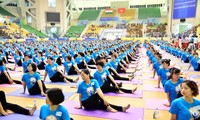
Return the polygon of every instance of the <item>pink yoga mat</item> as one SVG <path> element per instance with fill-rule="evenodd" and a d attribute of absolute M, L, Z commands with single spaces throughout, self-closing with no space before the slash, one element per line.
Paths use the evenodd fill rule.
<path fill-rule="evenodd" d="M 155 85 L 143 85 L 143 90 L 146 91 L 151 91 L 160 92 L 164 92 L 163 88 L 155 88 Z"/>
<path fill-rule="evenodd" d="M 121 112 L 113 113 L 101 110 L 95 110 L 89 111 L 82 109 L 75 109 L 74 107 L 81 105 L 78 103 L 80 102 L 70 101 L 68 100 L 63 103 L 63 104 L 67 109 L 70 114 L 74 114 L 79 115 L 95 117 L 100 118 L 105 118 L 115 120 L 144 120 L 144 109 L 142 108 L 136 108 L 132 107 L 130 108 L 125 112 Z"/>
<path fill-rule="evenodd" d="M 22 88 L 24 86 L 17 84 L 1 84 L 0 87 L 11 87 L 18 88 Z"/>
<path fill-rule="evenodd" d="M 160 110 L 168 110 L 171 108 L 169 107 L 164 106 L 164 104 L 168 104 L 168 101 L 164 99 L 145 99 L 146 105 L 145 107 L 148 109 L 154 109 L 158 108 Z"/>
<path fill-rule="evenodd" d="M 156 78 L 149 77 L 145 77 L 145 76 L 141 79 L 146 80 L 158 80 L 158 78 L 154 77 Z"/>
<path fill-rule="evenodd" d="M 131 80 L 133 81 L 128 81 L 116 80 L 117 83 L 121 82 L 125 84 L 131 84 L 138 85 L 136 84 L 142 85 L 143 83 L 143 81 L 142 80 L 138 81 L 135 79 Z"/>

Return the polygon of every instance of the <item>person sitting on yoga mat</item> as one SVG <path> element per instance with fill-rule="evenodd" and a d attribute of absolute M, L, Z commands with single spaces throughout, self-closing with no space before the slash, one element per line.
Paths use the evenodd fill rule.
<path fill-rule="evenodd" d="M 80 72 L 79 68 L 78 68 L 76 63 L 73 61 L 71 56 L 66 56 L 66 60 L 63 65 L 64 65 L 65 69 L 64 70 L 64 74 L 66 71 L 67 75 L 77 75 L 79 72 L 80 74 Z"/>
<path fill-rule="evenodd" d="M 7 71 L 6 66 L 5 68 L 4 63 L 2 59 L 0 59 L 0 84 L 7 84 L 5 83 L 9 84 L 13 84 L 15 81 L 17 84 L 17 81 L 13 80 L 12 79 Z"/>
<path fill-rule="evenodd" d="M 181 89 L 181 94 L 184 96 L 174 100 L 171 105 L 171 107 L 169 111 L 171 114 L 171 119 L 169 120 L 200 120 L 200 115 L 199 113 L 200 109 L 199 104 L 200 106 L 200 101 L 197 99 L 193 97 L 195 97 L 200 94 L 199 93 L 199 92 L 197 84 L 193 81 L 187 80 L 180 85 Z"/>
<path fill-rule="evenodd" d="M 30 55 L 29 57 L 26 53 L 24 56 L 24 60 L 22 64 L 23 68 L 23 73 L 27 73 L 28 71 L 27 66 L 28 68 L 28 64 L 32 63 L 33 61 L 34 60 L 30 59 Z"/>
<path fill-rule="evenodd" d="M 4 53 L 2 49 L 0 49 L 0 59 L 2 59 L 4 63 L 8 63 L 7 58 L 6 60 L 6 55 Z"/>
<path fill-rule="evenodd" d="M 50 88 L 52 89 L 48 89 L 47 92 L 46 101 L 46 105 L 43 105 L 40 110 L 40 113 L 39 118 L 43 120 L 72 120 L 74 119 L 70 118 L 68 111 L 64 106 L 60 105 L 64 100 L 65 98 L 63 93 L 61 89 L 57 88 Z"/>
<path fill-rule="evenodd" d="M 45 69 L 45 65 L 46 65 L 44 56 L 43 56 L 41 51 L 37 53 L 37 57 L 35 57 L 35 61 L 38 69 L 40 70 L 44 70 Z"/>
<path fill-rule="evenodd" d="M 20 66 L 22 66 L 23 59 L 22 54 L 19 50 L 16 50 L 16 54 L 14 55 L 15 65 Z"/>
<path fill-rule="evenodd" d="M 118 86 L 113 77 L 112 77 L 107 69 L 103 69 L 104 64 L 102 63 L 104 62 L 97 62 L 96 65 L 97 66 L 97 70 L 94 74 L 94 80 L 95 78 L 98 82 L 101 89 L 103 93 L 112 92 L 125 93 L 129 93 L 133 94 L 137 89 L 137 87 L 132 90 L 129 90 L 121 88 Z M 112 87 L 111 85 L 112 83 Z"/>
<path fill-rule="evenodd" d="M 26 115 L 31 115 L 31 117 L 34 113 L 36 109 L 36 105 L 35 105 L 29 110 L 22 107 L 16 104 L 11 103 L 7 102 L 6 98 L 5 93 L 4 91 L 0 91 L 0 117 L 1 115 L 6 116 L 10 114 L 15 113 Z"/>
<path fill-rule="evenodd" d="M 32 95 L 41 94 L 43 96 L 47 95 L 45 93 L 47 89 L 44 83 L 41 79 L 40 75 L 37 71 L 36 73 L 37 67 L 35 63 L 31 63 L 29 64 L 28 65 L 28 70 L 29 72 L 24 74 L 22 78 L 22 84 L 24 89 L 22 93 L 20 94 L 25 94 L 26 89 L 26 85 L 27 86 L 29 94 Z"/>
<path fill-rule="evenodd" d="M 169 79 L 165 84 L 164 88 L 165 92 L 167 95 L 167 97 L 169 104 L 164 104 L 165 106 L 170 107 L 173 100 L 174 100 L 179 97 L 180 89 L 180 84 L 185 80 L 182 78 L 180 78 L 180 69 L 176 68 L 172 68 L 170 74 Z"/>
<path fill-rule="evenodd" d="M 134 79 L 134 73 L 130 78 L 126 77 L 121 77 L 118 73 L 112 66 L 111 64 L 107 62 L 107 58 L 105 57 L 100 57 L 100 61 L 104 63 L 104 67 L 102 67 L 108 69 L 108 70 L 113 78 L 116 80 L 132 81 L 133 77 Z M 97 61 L 99 61 L 98 59 Z"/>
<path fill-rule="evenodd" d="M 97 80 L 91 78 L 90 73 L 86 68 L 85 70 L 81 71 L 81 76 L 83 80 L 79 85 L 78 88 L 77 92 L 79 95 L 80 106 L 74 108 L 78 109 L 82 109 L 83 106 L 85 110 L 94 110 L 96 109 L 103 110 L 111 112 L 118 112 L 116 111 L 126 112 L 127 109 L 130 108 L 130 104 L 124 107 L 110 104 L 111 103 L 108 103 L 104 96 L 103 92 L 102 92 L 98 83 Z"/>
<path fill-rule="evenodd" d="M 162 67 L 164 68 L 160 68 L 158 72 L 158 86 L 156 87 L 160 88 L 160 81 L 162 84 L 163 86 L 163 88 L 168 79 L 170 75 L 170 68 L 169 70 L 170 62 L 172 60 L 168 59 L 163 59 L 162 62 Z"/>
<path fill-rule="evenodd" d="M 190 60 L 190 64 L 188 68 L 188 71 L 192 65 L 194 67 L 192 68 L 196 71 L 200 71 L 200 58 L 198 57 L 198 53 L 195 52 L 193 55 L 195 56 Z"/>
<path fill-rule="evenodd" d="M 78 78 L 74 81 L 73 79 L 70 79 L 66 77 L 62 71 L 58 68 L 58 64 L 55 62 L 54 61 L 52 57 L 48 57 L 47 59 L 47 63 L 49 63 L 45 66 L 45 70 L 44 81 L 45 81 L 47 75 L 47 73 L 49 77 L 52 82 L 67 82 L 65 83 L 72 82 L 77 82 Z"/>
<path fill-rule="evenodd" d="M 119 73 L 126 73 L 126 69 L 122 63 L 121 64 L 120 59 L 117 58 L 117 54 L 115 53 L 114 52 L 111 56 L 111 60 L 109 62 L 115 70 Z"/>

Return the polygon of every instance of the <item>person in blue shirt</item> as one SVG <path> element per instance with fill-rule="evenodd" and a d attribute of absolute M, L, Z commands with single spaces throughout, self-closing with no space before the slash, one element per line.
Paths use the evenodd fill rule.
<path fill-rule="evenodd" d="M 65 99 L 65 97 L 61 89 L 57 88 L 50 88 L 52 89 L 48 89 L 47 92 L 46 101 L 46 105 L 41 106 L 39 117 L 42 120 L 70 120 L 70 117 L 68 111 L 64 106 L 60 105 Z"/>
<path fill-rule="evenodd" d="M 34 106 L 29 110 L 20 106 L 19 105 L 8 102 L 7 101 L 6 96 L 4 91 L 0 91 L 0 115 L 3 116 L 7 116 L 13 113 L 15 113 L 20 114 L 33 116 L 36 109 L 37 108 L 36 105 L 32 105 Z"/>
<path fill-rule="evenodd" d="M 79 53 L 78 51 L 77 56 L 76 55 L 74 56 L 75 60 L 75 61 L 79 69 L 84 69 L 88 68 L 88 66 L 84 58 L 84 53 L 80 52 Z"/>
<path fill-rule="evenodd" d="M 63 65 L 64 65 L 65 69 L 64 70 L 64 74 L 66 71 L 67 75 L 78 75 L 76 74 L 80 73 L 80 71 L 75 62 L 73 61 L 71 56 L 66 56 L 66 60 Z"/>
<path fill-rule="evenodd" d="M 13 81 L 12 79 L 7 71 L 6 66 L 5 68 L 4 63 L 2 59 L 0 59 L 0 84 L 4 84 L 8 83 L 9 84 L 13 84 L 14 83 L 14 79 Z"/>
<path fill-rule="evenodd" d="M 162 84 L 163 86 L 163 88 L 168 79 L 170 75 L 170 68 L 169 70 L 170 62 L 172 60 L 168 59 L 164 59 L 163 58 L 162 63 L 163 68 L 160 68 L 158 72 L 158 86 L 156 87 L 160 88 L 160 81 Z"/>
<path fill-rule="evenodd" d="M 193 55 L 195 56 L 190 60 L 190 64 L 188 68 L 188 71 L 192 65 L 194 67 L 192 68 L 196 71 L 200 71 L 200 58 L 198 57 L 198 53 L 195 52 Z"/>
<path fill-rule="evenodd" d="M 14 55 L 15 65 L 20 66 L 22 66 L 23 59 L 22 54 L 19 50 L 16 50 L 16 54 Z"/>
<path fill-rule="evenodd" d="M 95 78 L 98 82 L 101 89 L 103 93 L 111 92 L 124 93 L 131 93 L 133 94 L 137 89 L 137 87 L 132 90 L 129 90 L 122 88 L 121 89 L 115 81 L 113 77 L 112 77 L 107 69 L 103 69 L 104 64 L 102 63 L 104 62 L 97 62 L 96 65 L 97 66 L 97 70 L 94 74 L 94 80 Z M 111 85 L 112 83 L 112 87 Z"/>
<path fill-rule="evenodd" d="M 177 68 L 172 68 L 170 74 L 169 80 L 165 83 L 164 89 L 166 94 L 167 94 L 167 97 L 169 104 L 164 104 L 165 106 L 170 107 L 173 100 L 174 100 L 179 97 L 178 96 L 178 95 L 180 91 L 180 85 L 184 80 L 184 79 L 179 77 L 180 75 L 180 70 Z"/>
<path fill-rule="evenodd" d="M 43 56 L 41 51 L 37 53 L 37 57 L 35 57 L 35 61 L 38 69 L 40 70 L 44 70 L 45 68 L 46 63 L 45 62 L 45 58 Z"/>
<path fill-rule="evenodd" d="M 111 60 L 109 62 L 115 70 L 119 73 L 126 73 L 126 69 L 123 64 L 122 65 L 120 61 L 117 57 L 117 54 L 115 53 L 114 52 L 111 56 Z"/>
<path fill-rule="evenodd" d="M 47 63 L 48 63 L 45 67 L 45 71 L 44 80 L 44 82 L 48 73 L 49 79 L 50 77 L 51 82 L 67 82 L 65 83 L 71 82 L 75 82 L 79 79 L 76 79 L 75 81 L 72 79 L 67 78 L 63 72 L 58 68 L 58 64 L 54 62 L 53 58 L 52 57 L 48 57 L 47 59 Z"/>
<path fill-rule="evenodd" d="M 104 96 L 103 92 L 102 92 L 98 83 L 97 80 L 91 78 L 90 73 L 87 69 L 86 69 L 81 72 L 81 76 L 83 80 L 79 85 L 78 88 L 77 92 L 79 95 L 80 106 L 76 107 L 78 109 L 82 109 L 83 106 L 85 110 L 97 110 L 95 109 L 103 110 L 111 112 L 118 112 L 116 111 L 126 112 L 127 109 L 130 108 L 130 104 L 124 107 L 110 104 L 111 103 L 108 103 Z"/>
<path fill-rule="evenodd" d="M 161 67 L 161 63 L 162 59 L 161 61 L 162 57 L 160 53 L 157 53 L 156 58 L 158 60 L 154 63 L 153 64 L 153 77 L 154 79 L 156 73 L 158 76 L 158 72 Z"/>
<path fill-rule="evenodd" d="M 53 51 L 53 56 L 52 56 L 55 62 L 59 65 L 63 64 L 62 63 L 61 59 L 57 52 L 58 51 Z"/>
<path fill-rule="evenodd" d="M 199 92 L 197 84 L 193 81 L 187 80 L 183 82 L 180 87 L 181 87 L 181 94 L 184 96 L 174 100 L 171 105 L 169 112 L 171 113 L 171 119 L 169 120 L 195 120 L 199 119 L 200 113 L 199 115 L 200 107 L 199 109 L 200 101 L 197 99 L 193 97 L 197 97 L 195 96 L 199 95 Z"/>
<path fill-rule="evenodd" d="M 96 63 L 94 58 L 91 54 L 91 51 L 87 50 L 86 52 L 85 59 L 88 65 L 95 65 Z"/>
<path fill-rule="evenodd" d="M 100 61 L 104 63 L 104 67 L 102 68 L 105 68 L 109 71 L 111 75 L 115 80 L 119 80 L 130 81 L 134 78 L 134 76 L 133 74 L 130 78 L 126 77 L 121 77 L 118 73 L 112 66 L 111 64 L 106 61 L 108 61 L 106 57 L 104 56 L 105 57 L 101 57 L 99 58 L 101 59 L 96 61 Z"/>
<path fill-rule="evenodd" d="M 36 73 L 37 67 L 35 63 L 30 63 L 28 66 L 28 71 L 30 72 L 25 73 L 22 78 L 22 84 L 24 89 L 23 90 L 22 94 L 25 94 L 26 88 L 27 86 L 28 90 L 28 91 L 30 95 L 34 95 L 41 94 L 43 96 L 45 96 L 45 93 L 47 89 L 44 83 L 41 79 L 40 75 L 37 71 Z"/>
<path fill-rule="evenodd" d="M 24 60 L 22 64 L 23 69 L 23 73 L 27 73 L 28 71 L 27 67 L 29 66 L 27 65 L 33 62 L 32 58 L 31 60 L 30 58 L 26 53 L 24 56 Z"/>
<path fill-rule="evenodd" d="M 5 54 L 4 54 L 2 49 L 0 49 L 0 59 L 1 59 L 5 62 L 3 63 L 8 63 L 7 59 Z"/>

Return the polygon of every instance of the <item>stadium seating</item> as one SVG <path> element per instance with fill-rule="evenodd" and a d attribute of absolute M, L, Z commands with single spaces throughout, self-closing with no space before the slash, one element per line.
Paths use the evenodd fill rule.
<path fill-rule="evenodd" d="M 72 26 L 68 29 L 67 34 L 69 35 L 65 35 L 65 37 L 69 36 L 70 37 L 77 37 L 77 35 L 81 36 L 80 35 L 83 31 L 85 28 L 85 26 Z"/>
<path fill-rule="evenodd" d="M 100 10 L 86 10 L 82 12 L 78 19 L 79 20 L 84 20 L 95 21 L 97 18 L 100 12 Z"/>
<path fill-rule="evenodd" d="M 138 13 L 138 18 L 141 19 L 153 18 L 157 18 L 161 17 L 160 8 L 139 8 Z"/>

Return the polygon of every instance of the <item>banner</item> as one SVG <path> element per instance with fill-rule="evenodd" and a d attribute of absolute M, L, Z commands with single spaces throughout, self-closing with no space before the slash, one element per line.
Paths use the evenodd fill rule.
<path fill-rule="evenodd" d="M 124 8 L 118 8 L 118 12 L 119 14 L 127 12 L 126 11 L 126 9 Z"/>
<path fill-rule="evenodd" d="M 118 21 L 120 19 L 117 17 L 102 17 L 101 16 L 100 21 Z"/>
<path fill-rule="evenodd" d="M 112 14 L 113 12 L 113 10 L 111 9 L 106 9 L 105 12 L 107 14 Z"/>
<path fill-rule="evenodd" d="M 197 0 L 174 0 L 173 15 L 173 19 L 177 19 L 190 18 L 194 18 L 196 15 L 196 10 Z"/>

